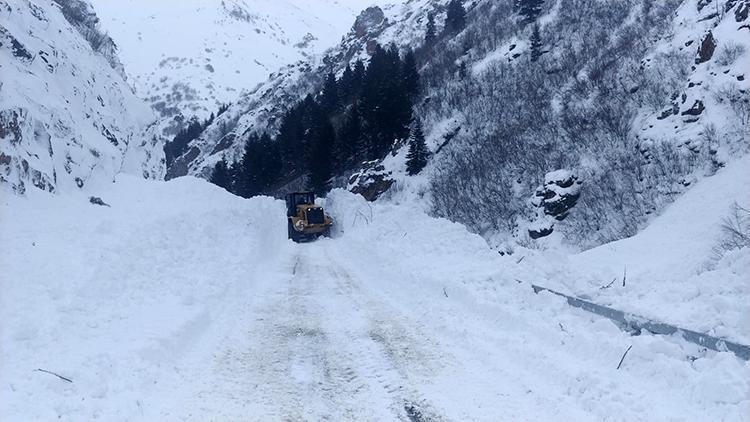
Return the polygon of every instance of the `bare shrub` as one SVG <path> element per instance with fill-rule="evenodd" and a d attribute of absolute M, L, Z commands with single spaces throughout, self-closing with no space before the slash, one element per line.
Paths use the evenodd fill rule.
<path fill-rule="evenodd" d="M 639 91 L 639 95 L 645 104 L 650 107 L 651 111 L 660 111 L 670 105 L 671 97 L 681 89 L 690 72 L 690 65 L 692 56 L 684 52 L 675 51 L 671 51 L 667 53 L 661 53 L 655 56 L 652 60 L 650 66 L 645 72 L 643 85 Z"/>
<path fill-rule="evenodd" d="M 746 131 L 750 125 L 750 94 L 747 90 L 741 89 L 739 85 L 735 83 L 725 85 L 716 91 L 715 98 L 717 102 L 726 104 L 727 103 L 736 115 L 741 126 L 745 126 Z"/>
<path fill-rule="evenodd" d="M 746 51 L 746 47 L 744 45 L 732 42 L 726 42 L 722 47 L 717 54 L 715 59 L 717 64 L 721 66 L 729 66 L 735 63 L 736 60 Z"/>
<path fill-rule="evenodd" d="M 724 218 L 721 225 L 722 235 L 722 239 L 717 247 L 724 251 L 739 249 L 750 246 L 750 210 L 741 206 L 735 202 L 732 206 L 729 216 Z"/>
<path fill-rule="evenodd" d="M 119 72 L 120 74 L 124 74 L 124 70 L 117 56 L 118 47 L 106 31 L 102 31 L 99 25 L 100 21 L 93 8 L 89 3 L 81 0 L 53 0 L 59 6 L 64 17 L 81 35 L 89 44 L 94 52 L 98 53 L 105 57 L 112 68 Z"/>

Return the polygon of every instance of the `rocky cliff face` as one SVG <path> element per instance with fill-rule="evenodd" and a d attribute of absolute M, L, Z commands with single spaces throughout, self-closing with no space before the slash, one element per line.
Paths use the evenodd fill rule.
<path fill-rule="evenodd" d="M 0 121 L 0 182 L 19 194 L 32 187 L 51 192 L 79 189 L 95 181 L 111 181 L 117 172 L 128 172 L 148 178 L 162 178 L 164 171 L 162 140 L 148 128 L 156 118 L 125 82 L 112 45 L 96 44 L 107 38 L 97 38 L 95 20 L 86 22 L 76 21 L 76 15 L 91 19 L 91 9 L 82 1 L 32 2 L 24 0 L 2 0 L 0 4 Z M 68 3 L 75 3 L 82 15 L 62 14 Z"/>

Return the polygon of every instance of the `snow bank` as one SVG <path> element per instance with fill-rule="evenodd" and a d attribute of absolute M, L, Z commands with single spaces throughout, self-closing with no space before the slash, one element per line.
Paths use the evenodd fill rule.
<path fill-rule="evenodd" d="M 337 221 L 334 239 L 325 241 L 343 257 L 347 271 L 367 283 L 374 293 L 419 322 L 419 329 L 436 331 L 440 350 L 447 350 L 460 362 L 423 386 L 429 393 L 453 398 L 440 410 L 455 420 L 497 420 L 499 414 L 508 420 L 545 420 L 553 414 L 563 420 L 666 420 L 670 419 L 741 420 L 750 413 L 750 401 L 746 398 L 750 366 L 730 353 L 714 353 L 676 338 L 648 335 L 631 337 L 607 320 L 570 307 L 561 298 L 545 293 L 534 295 L 529 282 L 554 285 L 564 274 L 551 255 L 524 258 L 519 254 L 503 257 L 488 248 L 483 238 L 468 232 L 464 227 L 442 219 L 430 218 L 415 205 L 364 202 L 360 197 L 338 190 L 330 194 L 325 205 Z M 633 346 L 620 370 L 615 367 L 629 345 Z M 526 389 L 526 398 L 518 398 L 512 391 Z M 497 393 L 514 399 L 497 402 Z M 466 413 L 467 404 L 472 407 L 472 412 Z M 471 382 L 464 378 L 472 373 Z"/>
<path fill-rule="evenodd" d="M 285 254 L 279 252 L 287 247 L 283 203 L 266 198 L 243 200 L 198 179 L 184 178 L 162 184 L 122 176 L 116 183 L 78 195 L 56 197 L 31 191 L 26 198 L 5 196 L 0 207 L 0 244 L 4 245 L 0 260 L 0 379 L 0 419 L 5 421 L 64 420 L 139 420 L 144 410 L 170 395 L 161 389 L 182 361 L 211 352 L 210 348 L 231 316 L 226 313 L 233 303 L 252 294 L 254 284 Z M 109 207 L 90 204 L 88 194 L 100 197 Z M 50 370 L 74 381 L 70 383 L 35 369 Z"/>
<path fill-rule="evenodd" d="M 35 191 L 24 197 L 5 195 L 0 203 L 0 244 L 9 246 L 0 255 L 0 418 L 4 421 L 65 420 L 278 420 L 282 406 L 312 409 L 324 416 L 330 403 L 350 403 L 359 382 L 370 383 L 371 390 L 430 405 L 429 409 L 449 420 L 730 420 L 745 420 L 750 413 L 750 366 L 730 353 L 710 352 L 676 338 L 646 335 L 631 337 L 608 321 L 570 307 L 557 295 L 534 294 L 527 281 L 542 271 L 525 265 L 548 266 L 549 285 L 562 273 L 554 260 L 500 256 L 460 225 L 427 216 L 416 204 L 371 203 L 339 189 L 330 193 L 324 204 L 336 222 L 333 238 L 300 245 L 287 241 L 284 203 L 269 198 L 241 199 L 193 177 L 157 183 L 123 176 L 115 184 L 87 185 L 86 192 L 54 196 Z M 388 406 L 368 396 L 366 407 Z M 295 403 L 298 397 L 320 398 L 320 402 Z M 620 369 L 616 366 L 629 345 L 631 350 Z M 727 255 L 726 259 L 740 266 L 746 261 Z M 49 370 L 73 381 L 69 382 L 38 369 Z M 110 206 L 89 203 L 92 195 Z"/>

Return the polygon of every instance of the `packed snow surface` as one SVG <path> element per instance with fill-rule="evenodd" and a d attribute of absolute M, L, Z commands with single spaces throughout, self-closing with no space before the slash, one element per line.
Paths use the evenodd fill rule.
<path fill-rule="evenodd" d="M 608 321 L 567 306 L 561 298 L 545 293 L 535 295 L 529 285 L 509 274 L 519 265 L 498 255 L 460 225 L 427 217 L 422 211 L 404 205 L 372 204 L 344 191 L 333 191 L 324 203 L 337 222 L 333 238 L 300 245 L 287 241 L 284 203 L 270 198 L 240 199 L 198 179 L 182 178 L 164 183 L 121 177 L 113 184 L 66 197 L 32 191 L 25 197 L 2 195 L 0 213 L 0 265 L 0 421 L 95 420 L 119 421 L 428 420 L 479 421 L 516 420 L 746 420 L 750 415 L 750 366 L 730 353 L 707 352 L 678 338 L 643 335 L 631 337 Z M 89 195 L 99 196 L 109 207 L 89 203 Z M 618 371 L 618 361 L 632 347 Z"/>

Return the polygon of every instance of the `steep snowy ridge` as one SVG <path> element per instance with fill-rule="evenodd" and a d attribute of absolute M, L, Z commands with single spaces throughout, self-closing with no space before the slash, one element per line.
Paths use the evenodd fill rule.
<path fill-rule="evenodd" d="M 0 119 L 0 180 L 19 193 L 26 191 L 28 184 L 47 191 L 69 191 L 98 180 L 111 181 L 116 173 L 127 172 L 148 178 L 163 178 L 164 167 L 161 139 L 147 128 L 156 118 L 104 57 L 92 51 L 91 46 L 65 18 L 54 2 L 30 2 L 26 0 L 5 0 L 0 3 Z"/>
<path fill-rule="evenodd" d="M 97 13 L 101 15 L 103 28 L 111 32 L 121 51 L 121 56 L 138 96 L 146 100 L 162 118 L 160 124 L 165 132 L 173 135 L 192 115 L 205 119 L 222 104 L 235 102 L 240 94 L 267 79 L 269 74 L 289 64 L 310 58 L 335 44 L 347 30 L 353 17 L 373 0 L 331 0 L 319 1 L 279 0 L 228 0 L 218 1 L 186 0 L 165 0 L 146 2 L 135 0 L 93 0 Z"/>

